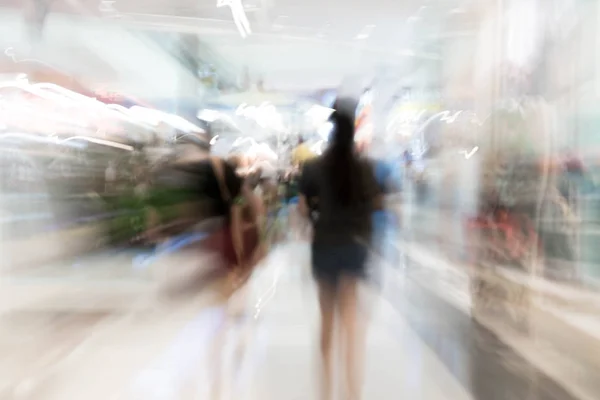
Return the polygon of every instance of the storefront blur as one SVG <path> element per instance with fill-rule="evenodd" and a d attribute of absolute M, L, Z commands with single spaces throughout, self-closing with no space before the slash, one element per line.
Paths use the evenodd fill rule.
<path fill-rule="evenodd" d="M 430 165 L 443 172 L 437 179 L 429 178 L 430 184 L 438 194 L 431 210 L 420 214 L 432 219 L 437 228 L 422 234 L 421 239 L 435 242 L 442 253 L 474 265 L 472 300 L 476 316 L 499 314 L 505 320 L 526 328 L 531 323 L 529 311 L 534 297 L 538 295 L 527 282 L 534 280 L 572 285 L 597 287 L 600 261 L 596 248 L 598 207 L 596 181 L 597 112 L 595 108 L 598 78 L 594 68 L 598 34 L 595 27 L 599 11 L 597 2 L 541 2 L 533 1 L 483 2 L 473 14 L 463 13 L 461 24 L 470 17 L 477 34 L 448 40 L 444 47 L 447 55 L 442 75 L 441 89 L 445 114 L 427 129 L 409 128 L 404 136 L 412 138 L 417 131 L 430 151 L 432 142 L 438 144 Z"/>
<path fill-rule="evenodd" d="M 148 227 L 146 210 L 149 205 L 139 194 L 139 189 L 147 184 L 153 163 L 160 162 L 153 154 L 154 147 L 165 148 L 180 135 L 205 132 L 200 128 L 175 115 L 140 106 L 125 107 L 118 104 L 107 104 L 79 92 L 57 84 L 33 80 L 37 76 L 18 75 L 11 78 L 7 76 L 0 90 L 0 135 L 2 160 L 0 194 L 1 229 L 3 248 L 3 274 L 6 279 L 34 281 L 71 278 L 90 283 L 97 279 L 153 279 L 147 272 L 136 270 L 129 261 L 129 268 L 120 263 L 74 268 L 84 259 L 91 260 L 94 253 L 132 245 L 131 241 Z M 171 206 L 166 199 L 161 199 L 162 206 Z"/>

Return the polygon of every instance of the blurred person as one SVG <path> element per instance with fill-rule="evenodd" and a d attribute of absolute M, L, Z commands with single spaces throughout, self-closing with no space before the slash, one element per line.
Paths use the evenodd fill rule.
<path fill-rule="evenodd" d="M 580 195 L 591 190 L 594 186 L 593 181 L 588 173 L 580 156 L 576 152 L 571 149 L 567 149 L 564 154 L 560 169 L 559 190 L 568 203 L 577 209 L 577 202 Z"/>
<path fill-rule="evenodd" d="M 565 153 L 564 162 L 564 167 L 567 172 L 571 174 L 578 175 L 582 176 L 585 172 L 584 164 L 580 157 L 571 149 L 567 149 Z"/>
<path fill-rule="evenodd" d="M 257 167 L 260 172 L 257 187 L 259 196 L 262 196 L 266 204 L 272 206 L 277 197 L 277 169 L 268 161 L 261 161 Z"/>
<path fill-rule="evenodd" d="M 295 167 L 286 174 L 285 187 L 286 185 L 286 202 L 288 214 L 290 232 L 294 237 L 296 239 L 301 239 L 305 236 L 308 226 L 307 219 L 302 216 L 298 210 L 299 198 L 300 170 Z"/>
<path fill-rule="evenodd" d="M 415 161 L 411 161 L 408 167 L 408 175 L 412 185 L 414 187 L 415 197 L 417 204 L 423 205 L 432 199 L 427 173 L 425 161 L 421 159 Z"/>
<path fill-rule="evenodd" d="M 316 155 L 305 142 L 304 138 L 300 135 L 297 146 L 293 150 L 291 155 L 293 171 L 291 177 L 291 188 L 294 188 L 297 184 L 301 168 L 306 162 L 316 157 Z M 289 205 L 289 216 L 291 229 L 297 238 L 305 238 L 307 233 L 308 227 L 307 220 L 300 215 L 297 208 L 299 199 L 296 195 L 290 198 Z"/>
<path fill-rule="evenodd" d="M 397 232 L 399 228 L 399 222 L 401 213 L 399 199 L 395 197 L 400 193 L 400 182 L 401 178 L 395 173 L 393 165 L 386 159 L 386 147 L 384 142 L 379 139 L 372 139 L 361 143 L 360 153 L 366 157 L 369 157 L 374 167 L 374 172 L 378 185 L 382 189 L 382 193 L 391 207 L 383 207 L 374 211 L 373 216 L 374 248 L 376 253 L 388 262 L 394 265 L 398 257 L 392 257 L 392 251 L 397 239 Z"/>
<path fill-rule="evenodd" d="M 212 376 L 210 388 L 212 398 L 218 398 L 223 388 L 223 365 L 224 350 L 230 329 L 239 318 L 244 315 L 245 297 L 244 289 L 254 267 L 264 256 L 262 238 L 262 223 L 264 212 L 260 199 L 254 193 L 246 180 L 235 172 L 242 159 L 230 156 L 227 160 L 209 156 L 202 139 L 191 135 L 187 135 L 178 142 L 176 160 L 171 166 L 173 171 L 170 175 L 171 183 L 176 175 L 180 185 L 188 187 L 195 195 L 191 200 L 191 206 L 199 212 L 195 214 L 196 230 L 207 233 L 208 237 L 202 239 L 199 245 L 200 252 L 217 256 L 209 259 L 219 262 L 216 268 L 219 278 L 225 273 L 226 279 L 221 280 L 220 292 L 223 308 L 223 315 L 214 338 L 209 355 L 212 367 L 211 372 Z M 242 344 L 236 341 L 236 363 L 240 362 Z M 196 262 L 200 261 L 200 257 L 195 257 Z M 180 273 L 172 268 L 172 273 Z M 180 265 L 172 265 L 169 267 L 180 267 Z"/>
<path fill-rule="evenodd" d="M 359 283 L 366 275 L 366 266 L 372 234 L 372 213 L 381 201 L 381 192 L 377 184 L 372 165 L 357 154 L 354 147 L 354 131 L 353 110 L 346 110 L 340 102 L 331 117 L 334 127 L 330 145 L 323 155 L 304 165 L 300 181 L 299 210 L 304 217 L 311 217 L 314 227 L 312 242 L 312 271 L 318 286 L 321 320 L 321 335 L 320 346 L 323 366 L 322 399 L 330 399 L 332 395 L 332 348 L 334 344 L 334 326 L 337 313 L 341 325 L 338 331 L 341 336 L 335 343 L 342 346 L 346 399 L 360 399 L 362 383 L 362 360 L 360 347 L 364 347 L 364 336 L 359 326 L 358 309 L 358 297 Z"/>
<path fill-rule="evenodd" d="M 281 237 L 283 231 L 277 223 L 279 213 L 282 207 L 278 181 L 278 173 L 275 167 L 267 161 L 260 163 L 260 174 L 256 190 L 256 194 L 262 199 L 265 211 L 265 242 L 268 249 L 276 237 Z"/>
<path fill-rule="evenodd" d="M 295 148 L 292 153 L 292 164 L 296 167 L 300 167 L 309 160 L 315 158 L 316 155 L 305 142 L 304 138 L 301 135 L 298 140 L 298 144 Z"/>
<path fill-rule="evenodd" d="M 242 177 L 235 172 L 235 161 L 209 156 L 209 143 L 199 135 L 188 134 L 178 140 L 175 151 L 175 157 L 166 168 L 162 168 L 159 175 L 155 181 L 156 185 L 186 193 L 185 197 L 177 194 L 176 199 L 184 198 L 174 205 L 179 208 L 178 214 L 186 221 L 180 231 L 184 234 L 192 232 L 202 232 L 209 236 L 200 243 L 203 252 L 218 255 L 220 265 L 216 266 L 217 272 L 226 272 L 232 281 L 245 276 L 253 263 L 253 253 L 258 249 L 258 236 L 256 232 L 259 228 L 260 217 L 263 211 L 260 201 L 252 192 Z M 163 220 L 158 225 L 164 225 Z"/>
<path fill-rule="evenodd" d="M 403 154 L 403 158 L 405 165 L 406 168 L 409 169 L 411 167 L 413 162 L 413 158 L 412 154 L 409 149 L 405 149 L 404 153 Z"/>
<path fill-rule="evenodd" d="M 412 154 L 408 148 L 403 151 L 401 158 L 401 164 L 403 168 L 403 182 L 408 185 L 412 185 L 416 183 L 416 177 L 418 176 L 418 172 L 415 171 L 414 164 L 414 159 Z"/>
<path fill-rule="evenodd" d="M 228 156 L 226 161 L 236 172 L 236 173 L 243 183 L 245 185 L 252 191 L 254 191 L 256 184 L 255 172 L 253 168 L 249 167 L 247 163 L 248 159 L 245 155 L 241 154 L 232 154 Z"/>

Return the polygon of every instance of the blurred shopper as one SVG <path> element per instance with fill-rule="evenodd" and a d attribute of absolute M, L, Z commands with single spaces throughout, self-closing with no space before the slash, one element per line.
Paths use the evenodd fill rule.
<path fill-rule="evenodd" d="M 566 151 L 562 164 L 559 190 L 571 206 L 577 209 L 580 195 L 589 191 L 593 188 L 593 183 L 586 169 L 582 160 L 574 151 L 570 149 Z"/>
<path fill-rule="evenodd" d="M 409 149 L 406 149 L 403 154 L 403 158 L 405 166 L 407 170 L 411 167 L 413 162 L 413 158 L 412 154 Z"/>
<path fill-rule="evenodd" d="M 265 161 L 259 165 L 260 175 L 258 185 L 255 191 L 256 195 L 262 200 L 265 211 L 265 230 L 263 230 L 266 247 L 269 248 L 274 242 L 276 237 L 281 238 L 284 229 L 280 229 L 281 225 L 277 223 L 279 214 L 281 210 L 282 206 L 278 183 L 278 175 L 276 167 L 269 162 Z"/>
<path fill-rule="evenodd" d="M 305 163 L 310 160 L 316 157 L 316 155 L 305 142 L 304 137 L 300 136 L 297 147 L 293 150 L 292 155 L 292 162 L 295 167 L 301 167 Z"/>
<path fill-rule="evenodd" d="M 374 175 L 380 188 L 382 189 L 382 194 L 386 196 L 399 191 L 399 186 L 394 180 L 392 165 L 386 160 L 385 145 L 372 137 L 355 142 L 360 155 L 369 160 L 373 166 Z M 397 218 L 386 208 L 382 208 L 374 211 L 373 216 L 373 249 L 378 256 L 384 257 L 387 253 L 386 246 L 389 230 L 393 226 L 393 221 Z"/>
<path fill-rule="evenodd" d="M 304 138 L 301 135 L 298 140 L 298 144 L 292 152 L 292 160 L 293 172 L 291 173 L 290 188 L 295 189 L 303 165 L 308 161 L 315 158 L 316 155 L 305 142 Z M 288 203 L 289 219 L 290 227 L 296 238 L 300 239 L 305 238 L 309 227 L 306 220 L 298 212 L 298 197 L 296 195 L 291 197 Z"/>
<path fill-rule="evenodd" d="M 223 371 L 226 342 L 229 330 L 244 312 L 245 298 L 243 290 L 255 265 L 262 260 L 264 247 L 261 240 L 264 209 L 259 198 L 254 194 L 246 180 L 236 173 L 236 167 L 240 167 L 241 159 L 233 156 L 225 160 L 209 155 L 202 140 L 191 135 L 187 135 L 179 141 L 177 148 L 177 159 L 172 166 L 177 173 L 179 181 L 192 190 L 196 195 L 192 202 L 192 206 L 199 211 L 196 229 L 202 233 L 198 249 L 201 253 L 190 253 L 196 257 L 192 260 L 199 264 L 206 264 L 207 260 L 200 257 L 203 253 L 209 254 L 211 262 L 217 264 L 211 267 L 226 273 L 227 279 L 222 280 L 223 319 L 219 323 L 218 330 L 211 345 L 210 360 L 212 368 L 211 372 L 210 398 L 219 398 L 223 387 Z M 234 343 L 237 358 L 234 362 L 239 363 L 241 343 Z M 182 266 L 171 261 L 170 270 L 175 274 Z"/>
<path fill-rule="evenodd" d="M 372 214 L 381 197 L 372 166 L 357 154 L 354 147 L 354 131 L 353 110 L 344 110 L 340 107 L 332 115 L 334 130 L 330 146 L 323 155 L 305 165 L 301 176 L 299 208 L 305 218 L 312 214 L 314 229 L 312 244 L 312 264 L 313 274 L 317 282 L 321 315 L 321 351 L 324 370 L 322 392 L 322 399 L 329 399 L 332 395 L 332 352 L 335 316 L 339 313 L 341 338 L 336 344 L 343 345 L 342 356 L 344 360 L 345 399 L 360 399 L 362 381 L 360 347 L 364 346 L 364 338 L 360 331 L 358 316 L 358 291 L 359 281 L 366 276 L 366 266 L 372 234 Z"/>
<path fill-rule="evenodd" d="M 186 195 L 177 194 L 177 198 L 184 198 L 183 204 L 180 200 L 176 205 L 185 222 L 176 237 L 172 237 L 161 247 L 161 251 L 168 252 L 180 249 L 181 243 L 187 243 L 184 238 L 203 238 L 189 241 L 184 250 L 194 248 L 203 255 L 212 255 L 212 263 L 200 262 L 197 268 L 228 275 L 231 283 L 245 280 L 254 265 L 259 253 L 260 219 L 263 212 L 260 201 L 247 186 L 242 178 L 236 173 L 234 160 L 227 161 L 209 155 L 209 145 L 205 138 L 192 134 L 181 137 L 177 144 L 175 158 L 167 167 L 163 168 L 156 180 L 157 186 L 168 188 L 173 197 L 179 191 L 184 191 Z M 230 286 L 224 293 L 227 297 L 234 286 Z M 200 260 L 197 253 L 194 258 Z M 192 282 L 180 282 L 187 285 Z M 165 225 L 162 220 L 158 225 Z"/>
<path fill-rule="evenodd" d="M 263 200 L 268 210 L 276 206 L 278 202 L 277 171 L 277 170 L 273 164 L 267 161 L 263 161 L 258 165 L 260 173 L 257 190 L 257 193 Z"/>
<path fill-rule="evenodd" d="M 373 160 L 375 176 L 378 184 L 386 198 L 387 206 L 374 211 L 373 218 L 374 240 L 374 249 L 386 262 L 395 265 L 399 258 L 395 256 L 395 246 L 397 245 L 399 225 L 401 212 L 398 194 L 400 193 L 400 184 L 401 178 L 391 163 L 387 160 L 385 143 L 377 140 L 374 140 L 369 143 L 365 143 L 363 150 L 364 154 Z"/>

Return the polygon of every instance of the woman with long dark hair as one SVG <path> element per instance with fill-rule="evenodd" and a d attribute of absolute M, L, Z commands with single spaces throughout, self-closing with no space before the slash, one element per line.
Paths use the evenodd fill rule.
<path fill-rule="evenodd" d="M 318 287 L 321 316 L 321 349 L 324 371 L 323 376 L 322 399 L 329 399 L 332 394 L 332 348 L 335 317 L 339 316 L 341 337 L 338 342 L 344 344 L 340 354 L 344 357 L 345 399 L 360 399 L 362 374 L 359 370 L 363 363 L 358 359 L 360 345 L 365 345 L 358 324 L 358 284 L 366 274 L 366 266 L 372 234 L 372 213 L 377 208 L 381 193 L 376 181 L 372 165 L 356 153 L 354 143 L 354 107 L 342 108 L 339 101 L 330 119 L 334 127 L 329 147 L 324 154 L 304 166 L 300 183 L 299 210 L 313 221 L 314 229 L 312 248 L 312 268 Z"/>

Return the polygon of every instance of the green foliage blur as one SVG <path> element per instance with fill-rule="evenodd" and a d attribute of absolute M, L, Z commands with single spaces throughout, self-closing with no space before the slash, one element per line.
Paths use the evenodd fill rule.
<path fill-rule="evenodd" d="M 151 209 L 156 213 L 161 224 L 167 224 L 181 217 L 180 210 L 177 206 L 187 203 L 194 198 L 189 190 L 156 188 L 143 195 L 139 195 L 131 191 L 114 196 L 105 198 L 108 210 L 116 215 L 106 222 L 108 234 L 109 244 L 127 244 L 136 241 L 136 239 L 150 228 L 152 223 L 149 219 Z"/>

